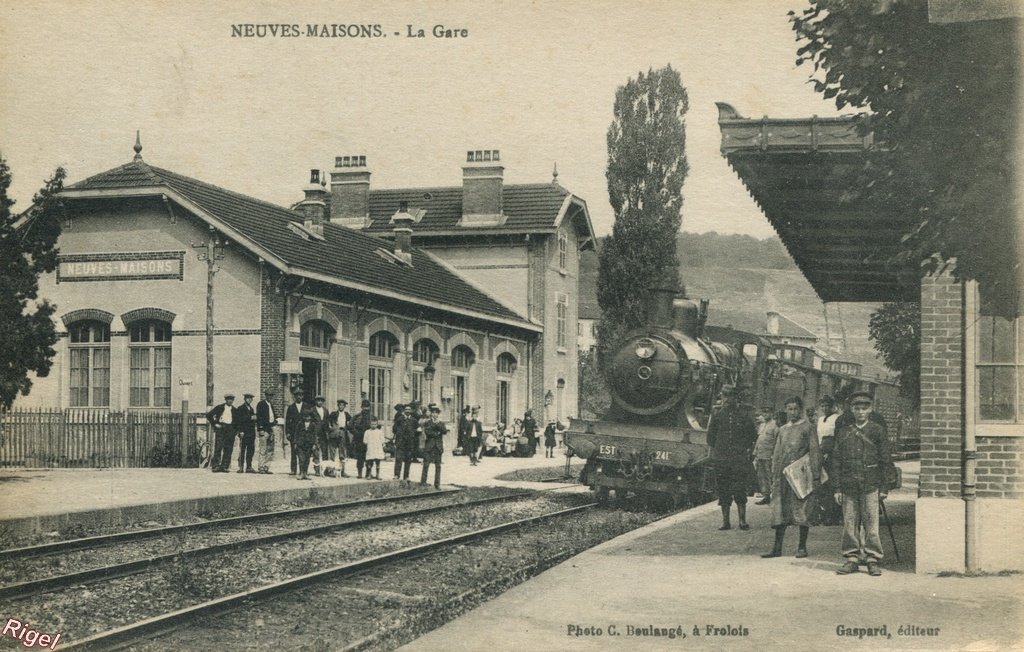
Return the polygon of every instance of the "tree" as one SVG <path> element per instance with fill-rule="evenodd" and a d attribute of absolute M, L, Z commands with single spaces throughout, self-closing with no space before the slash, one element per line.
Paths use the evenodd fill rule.
<path fill-rule="evenodd" d="M 578 355 L 579 417 L 586 419 L 592 419 L 601 418 L 609 408 L 612 401 L 610 392 L 603 375 L 598 367 L 595 351 L 585 351 Z"/>
<path fill-rule="evenodd" d="M 4 324 L 0 331 L 0 408 L 8 409 L 18 394 L 27 395 L 32 385 L 28 372 L 45 377 L 49 372 L 57 338 L 52 318 L 55 307 L 46 300 L 37 301 L 39 274 L 54 272 L 57 262 L 57 242 L 64 212 L 61 201 L 57 194 L 62 190 L 65 171 L 60 167 L 34 197 L 32 207 L 22 216 L 11 212 L 14 202 L 7 193 L 12 177 L 7 161 L 0 157 L 0 324 Z"/>
<path fill-rule="evenodd" d="M 687 94 L 678 72 L 667 67 L 640 73 L 617 90 L 614 106 L 614 118 L 607 135 L 608 153 L 607 179 L 610 202 L 615 214 L 613 229 L 600 251 L 598 275 L 598 302 L 603 313 L 598 332 L 599 352 L 603 356 L 625 331 L 646 322 L 646 292 L 669 267 L 677 279 L 676 237 L 681 223 L 682 187 L 688 168 L 685 152 L 684 116 L 688 108 Z"/>
<path fill-rule="evenodd" d="M 871 315 L 869 323 L 869 336 L 876 350 L 888 368 L 897 374 L 901 388 L 901 395 L 911 400 L 915 408 L 919 405 L 920 391 L 920 353 L 921 347 L 920 304 L 907 302 L 885 303 Z"/>
<path fill-rule="evenodd" d="M 862 129 L 873 133 L 876 146 L 849 196 L 890 205 L 917 217 L 915 227 L 903 236 L 902 252 L 893 263 L 928 261 L 929 272 L 954 260 L 957 279 L 978 279 L 986 296 L 1009 314 L 1020 309 L 1018 283 L 1021 276 L 1022 231 L 1015 219 L 1016 124 L 1020 115 L 1020 59 L 1019 20 L 1009 19 L 937 24 L 929 21 L 927 0 L 852 1 L 848 0 L 810 0 L 810 6 L 799 14 L 789 13 L 799 43 L 796 64 L 813 64 L 812 83 L 825 98 L 833 98 L 837 107 L 869 107 Z"/>

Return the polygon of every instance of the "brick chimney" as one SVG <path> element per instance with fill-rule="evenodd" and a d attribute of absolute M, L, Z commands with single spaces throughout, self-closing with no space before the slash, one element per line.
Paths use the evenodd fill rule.
<path fill-rule="evenodd" d="M 779 335 L 780 324 L 779 313 L 772 311 L 767 312 L 766 332 L 770 335 Z"/>
<path fill-rule="evenodd" d="M 321 174 L 319 169 L 311 169 L 309 185 L 303 189 L 305 197 L 303 201 L 297 206 L 304 216 L 304 226 L 319 234 L 323 234 L 323 224 L 327 217 L 327 192 L 321 183 Z"/>
<path fill-rule="evenodd" d="M 503 221 L 503 167 L 501 163 L 499 150 L 476 150 L 467 152 L 466 162 L 463 168 L 463 211 L 462 224 L 467 226 L 488 225 L 497 225 Z"/>
<path fill-rule="evenodd" d="M 367 167 L 366 156 L 336 156 L 335 169 L 331 174 L 330 221 L 352 228 L 362 229 L 369 225 L 368 199 L 371 173 Z"/>
<path fill-rule="evenodd" d="M 408 212 L 408 203 L 401 200 L 399 209 L 391 220 L 394 224 L 394 255 L 398 258 L 411 265 L 412 261 L 411 249 L 412 227 L 415 217 Z"/>

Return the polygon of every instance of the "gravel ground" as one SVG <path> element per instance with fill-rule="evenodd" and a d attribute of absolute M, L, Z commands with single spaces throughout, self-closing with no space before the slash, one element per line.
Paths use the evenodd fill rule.
<path fill-rule="evenodd" d="M 125 525 L 86 527 L 79 524 L 74 527 L 21 538 L 11 536 L 7 533 L 0 533 L 0 545 L 3 549 L 28 546 L 65 540 L 160 527 L 190 524 L 254 513 L 249 511 L 234 509 L 232 510 L 203 510 L 185 518 L 165 519 L 141 521 Z M 387 482 L 379 484 L 366 484 L 364 490 L 345 499 L 344 502 L 378 497 L 403 495 L 413 493 L 431 493 L 415 484 L 403 485 Z M 261 507 L 261 512 L 273 512 L 320 504 L 315 501 L 300 501 Z"/>
<path fill-rule="evenodd" d="M 392 650 L 570 556 L 658 518 L 657 514 L 616 510 L 591 510 L 459 546 L 345 579 L 327 581 L 217 617 L 198 620 L 189 627 L 136 648 L 143 651 L 206 649 L 233 650 L 275 650 L 284 647 L 294 650 L 340 650 L 362 640 L 362 649 Z"/>
<path fill-rule="evenodd" d="M 542 482 L 552 480 L 563 480 L 565 477 L 565 466 L 564 461 L 556 466 L 551 466 L 521 469 L 513 471 L 496 476 L 495 480 L 508 481 Z M 571 478 L 564 481 L 567 483 L 573 483 L 577 482 L 584 464 L 571 464 L 570 469 Z"/>
<path fill-rule="evenodd" d="M 160 568 L 130 576 L 28 597 L 0 605 L 0 613 L 17 613 L 19 618 L 37 625 L 43 631 L 62 631 L 67 641 L 209 600 L 379 553 L 519 518 L 523 518 L 579 503 L 582 498 L 543 493 L 511 501 L 416 517 L 239 551 L 218 554 L 201 560 L 172 562 Z"/>
<path fill-rule="evenodd" d="M 282 516 L 269 521 L 218 527 L 191 532 L 186 531 L 158 537 L 126 542 L 117 542 L 88 549 L 48 554 L 25 559 L 0 567 L 0 584 L 8 584 L 83 571 L 95 568 L 203 548 L 214 545 L 279 534 L 306 528 L 359 521 L 370 517 L 437 505 L 458 504 L 491 496 L 505 495 L 513 492 L 501 489 L 473 489 L 461 492 L 437 495 L 432 493 L 424 494 L 422 499 L 415 498 L 392 503 L 355 506 L 307 515 Z"/>

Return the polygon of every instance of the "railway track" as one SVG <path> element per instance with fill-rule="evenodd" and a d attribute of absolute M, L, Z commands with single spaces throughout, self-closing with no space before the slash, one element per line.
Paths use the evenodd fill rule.
<path fill-rule="evenodd" d="M 150 639 L 167 634 L 185 626 L 198 618 L 216 615 L 325 581 L 346 578 L 425 555 L 557 518 L 573 515 L 594 508 L 597 502 L 582 505 L 506 522 L 406 547 L 387 553 L 370 556 L 333 566 L 329 568 L 246 590 L 102 632 L 62 645 L 63 649 L 85 650 L 118 649 L 140 644 Z"/>
<path fill-rule="evenodd" d="M 89 569 L 0 586 L 0 598 L 9 599 L 36 595 L 40 593 L 102 580 L 112 579 L 146 571 L 173 561 L 179 562 L 324 534 L 344 531 L 411 517 L 502 502 L 532 496 L 533 492 L 515 492 L 507 494 L 461 502 L 433 505 L 322 525 L 292 529 L 263 536 L 249 537 L 187 550 L 182 550 Z M 66 550 L 78 551 L 88 547 L 84 542 L 98 539 L 100 546 L 161 535 L 153 533 L 174 534 L 197 529 L 262 522 L 275 517 L 281 518 L 299 515 L 308 515 L 335 509 L 407 501 L 411 496 L 403 495 L 396 500 L 376 499 L 343 503 L 224 519 L 196 524 L 198 528 L 191 526 L 177 526 L 62 542 L 68 547 L 60 549 L 59 544 L 47 544 L 37 547 L 49 555 Z M 459 491 L 449 491 L 444 493 L 410 495 L 420 498 L 454 494 Z M 17 549 L 22 553 L 30 548 Z M 139 537 L 127 537 L 137 533 Z"/>

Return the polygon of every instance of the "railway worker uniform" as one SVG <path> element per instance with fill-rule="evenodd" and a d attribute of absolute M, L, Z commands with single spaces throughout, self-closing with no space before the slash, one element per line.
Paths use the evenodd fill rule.
<path fill-rule="evenodd" d="M 415 456 L 417 444 L 417 431 L 418 421 L 414 415 L 412 405 L 405 405 L 393 428 L 395 447 L 394 479 L 408 480 L 411 464 Z"/>
<path fill-rule="evenodd" d="M 233 407 L 234 394 L 225 394 L 223 403 L 216 406 L 207 414 L 207 421 L 214 430 L 215 439 L 214 452 L 210 464 L 212 472 L 229 472 L 236 429 L 237 417 L 237 408 Z"/>
<path fill-rule="evenodd" d="M 297 389 L 293 394 L 294 401 L 286 408 L 285 421 L 285 433 L 287 441 L 290 447 L 290 475 L 296 475 L 297 471 L 298 459 L 295 449 L 294 443 L 296 434 L 302 424 L 302 415 L 307 406 L 303 403 L 304 393 L 301 389 Z"/>
<path fill-rule="evenodd" d="M 273 452 L 276 418 L 271 400 L 274 395 L 273 390 L 264 390 L 264 398 L 256 405 L 257 451 L 257 472 L 264 474 L 270 474 L 269 464 L 273 457 Z"/>
<path fill-rule="evenodd" d="M 711 460 L 715 470 L 718 500 L 722 513 L 722 531 L 731 529 L 729 512 L 731 504 L 736 501 L 740 530 L 750 529 L 746 519 L 747 492 L 752 474 L 751 456 L 757 437 L 756 428 L 751 410 L 740 404 L 735 387 L 727 386 L 722 389 L 723 405 L 711 418 L 707 433 L 707 441 L 711 451 Z"/>
<path fill-rule="evenodd" d="M 888 436 L 882 427 L 868 418 L 873 401 L 871 395 L 865 392 L 857 392 L 849 397 L 854 416 L 854 423 L 845 426 L 835 434 L 835 446 L 830 462 L 836 501 L 842 505 L 843 517 L 843 533 L 840 551 L 846 562 L 836 573 L 845 574 L 856 572 L 860 561 L 866 562 L 869 575 L 876 576 L 882 574 L 878 566 L 883 557 L 879 528 L 879 501 L 885 497 L 888 489 L 885 480 L 888 473 L 895 475 Z"/>
<path fill-rule="evenodd" d="M 349 446 L 351 416 L 347 411 L 347 401 L 338 398 L 336 411 L 331 412 L 328 418 L 328 434 L 329 456 L 332 461 L 337 453 L 340 470 L 340 477 L 349 477 L 345 472 L 345 464 Z"/>
<path fill-rule="evenodd" d="M 435 469 L 434 480 L 434 487 L 440 490 L 442 455 L 443 457 L 443 439 L 447 432 L 446 425 L 439 420 L 441 409 L 435 404 L 429 405 L 430 419 L 424 426 L 424 432 L 426 440 L 424 447 L 422 468 L 420 485 L 427 485 L 428 469 L 430 464 L 434 464 Z"/>
<path fill-rule="evenodd" d="M 239 466 L 237 472 L 255 473 L 252 462 L 255 451 L 256 431 L 257 425 L 255 408 L 252 404 L 255 395 L 247 393 L 243 395 L 244 402 L 236 411 L 238 419 L 237 427 L 241 435 L 240 442 Z"/>
<path fill-rule="evenodd" d="M 309 480 L 308 473 L 310 458 L 316 445 L 321 425 L 316 419 L 312 408 L 307 408 L 302 412 L 301 421 L 294 434 L 293 447 L 296 451 L 299 476 L 299 480 Z"/>

